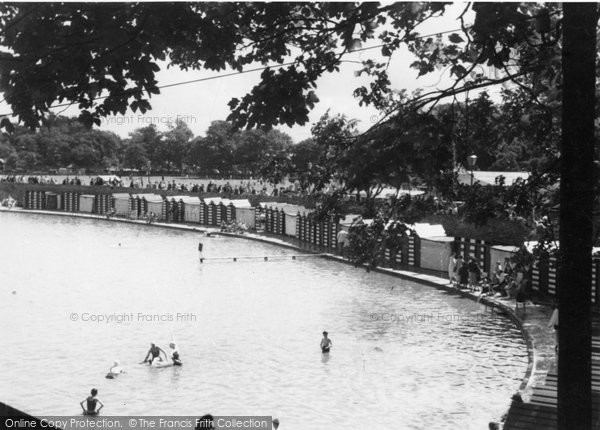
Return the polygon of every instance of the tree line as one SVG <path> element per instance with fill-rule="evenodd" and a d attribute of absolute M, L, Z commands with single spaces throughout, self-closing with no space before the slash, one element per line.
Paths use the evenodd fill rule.
<path fill-rule="evenodd" d="M 114 133 L 85 126 L 78 119 L 61 116 L 51 116 L 43 127 L 33 130 L 17 125 L 12 132 L 0 134 L 0 157 L 3 161 L 5 172 L 48 172 L 62 168 L 83 169 L 93 172 L 100 172 L 112 169 L 134 169 L 144 172 L 158 172 L 196 173 L 204 175 L 227 175 L 258 176 L 264 160 L 276 154 L 293 152 L 296 146 L 288 135 L 276 130 L 265 132 L 258 130 L 235 130 L 231 124 L 225 121 L 213 121 L 203 136 L 195 136 L 183 120 L 169 125 L 166 131 L 159 131 L 154 124 L 134 130 L 127 138 L 122 138 Z"/>
<path fill-rule="evenodd" d="M 468 102 L 458 102 L 440 105 L 429 111 L 406 111 L 379 127 L 360 133 L 355 120 L 340 114 L 326 114 L 311 127 L 312 137 L 295 144 L 290 136 L 278 130 L 238 129 L 229 121 L 213 121 L 203 136 L 195 136 L 184 121 L 177 121 L 161 132 L 152 124 L 135 130 L 125 139 L 111 132 L 83 125 L 78 119 L 61 116 L 50 116 L 43 127 L 35 130 L 20 126 L 0 135 L 0 157 L 4 162 L 4 171 L 26 172 L 55 170 L 64 167 L 101 171 L 112 169 L 135 169 L 145 172 L 165 172 L 192 173 L 209 176 L 262 176 L 276 183 L 288 176 L 296 178 L 306 187 L 322 188 L 331 181 L 343 183 L 352 189 L 367 190 L 379 186 L 418 186 L 445 188 L 448 177 L 457 167 L 466 166 L 466 158 L 472 154 L 478 155 L 477 170 L 553 172 L 558 152 L 559 127 L 553 117 L 530 101 L 519 88 L 503 91 L 500 101 L 494 102 L 485 91 Z"/>

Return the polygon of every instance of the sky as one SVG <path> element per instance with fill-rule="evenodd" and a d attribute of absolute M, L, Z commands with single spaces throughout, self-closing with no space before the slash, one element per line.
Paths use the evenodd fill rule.
<path fill-rule="evenodd" d="M 153 109 L 143 114 L 131 112 L 121 116 L 105 117 L 98 129 L 114 132 L 124 138 L 137 128 L 155 124 L 159 130 L 167 130 L 169 122 L 173 123 L 178 119 L 184 121 L 196 136 L 204 135 L 211 122 L 217 120 L 225 120 L 229 113 L 228 102 L 234 97 L 241 98 L 259 81 L 260 71 L 220 78 L 161 89 L 161 94 L 153 96 L 150 100 Z M 329 110 L 331 114 L 342 114 L 359 120 L 358 127 L 359 131 L 364 131 L 381 117 L 373 107 L 360 107 L 358 101 L 351 95 L 354 89 L 369 81 L 364 78 L 357 78 L 354 72 L 362 67 L 359 63 L 345 62 L 340 67 L 340 71 L 324 75 L 317 83 L 316 93 L 320 100 L 310 115 L 310 120 L 307 125 L 290 127 L 281 126 L 277 129 L 290 135 L 296 143 L 310 137 L 310 126 Z M 420 88 L 430 90 L 447 86 L 450 81 L 449 74 L 442 71 L 421 77 L 417 79 L 417 71 L 408 67 L 415 59 L 405 47 L 394 53 L 389 71 L 392 87 L 411 91 Z M 465 3 L 456 3 L 448 8 L 444 16 L 421 25 L 418 29 L 422 36 L 461 28 L 458 17 L 465 7 Z M 167 67 L 168 63 L 160 63 L 161 69 L 157 74 L 159 86 L 223 75 L 231 72 L 218 73 L 210 71 L 183 71 L 176 67 Z M 370 58 L 380 59 L 379 48 L 350 54 L 344 59 L 352 61 L 359 61 Z M 69 116 L 76 116 L 80 113 L 76 107 L 52 109 L 54 113 Z M 362 48 L 378 44 L 377 40 L 373 40 Z M 0 107 L 4 111 L 8 106 L 4 103 Z M 467 16 L 467 21 L 472 17 L 472 13 Z"/>

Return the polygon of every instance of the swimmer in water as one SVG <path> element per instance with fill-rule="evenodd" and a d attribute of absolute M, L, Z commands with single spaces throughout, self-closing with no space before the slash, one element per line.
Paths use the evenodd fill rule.
<path fill-rule="evenodd" d="M 103 407 L 103 404 L 96 396 L 98 392 L 94 387 L 91 391 L 91 395 L 81 402 L 80 405 L 82 407 L 84 415 L 97 415 Z M 99 403 L 100 406 L 97 410 L 96 408 Z M 84 407 L 83 403 L 86 403 L 86 407 Z"/>
<path fill-rule="evenodd" d="M 163 350 L 159 347 L 153 342 L 151 342 L 151 346 L 148 352 L 146 357 L 142 363 L 146 363 L 153 364 L 154 360 L 158 357 L 159 361 L 163 361 L 163 360 L 160 356 L 161 351 L 165 356 L 166 359 L 166 355 L 167 356 L 164 350 Z"/>
<path fill-rule="evenodd" d="M 118 360 L 115 360 L 112 367 L 110 368 L 108 373 L 106 376 L 107 379 L 113 379 L 117 376 L 122 373 L 124 373 L 124 370 L 120 365 Z"/>
<path fill-rule="evenodd" d="M 324 330 L 323 334 L 323 338 L 320 345 L 323 353 L 328 353 L 330 350 L 332 346 L 332 342 L 330 338 L 328 338 L 328 332 Z"/>
<path fill-rule="evenodd" d="M 173 364 L 177 366 L 182 364 L 176 344 L 172 341 L 169 345 L 171 349 L 171 358 L 173 362 Z"/>

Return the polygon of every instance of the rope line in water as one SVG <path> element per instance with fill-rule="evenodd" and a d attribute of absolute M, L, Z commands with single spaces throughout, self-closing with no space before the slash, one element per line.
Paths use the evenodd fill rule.
<path fill-rule="evenodd" d="M 269 261 L 269 259 L 286 259 L 290 258 L 295 261 L 297 258 L 320 257 L 328 254 L 324 253 L 319 254 L 310 254 L 288 255 L 282 255 L 260 256 L 251 256 L 229 257 L 201 257 L 200 262 L 216 260 L 231 261 L 235 262 L 239 260 L 258 260 Z"/>

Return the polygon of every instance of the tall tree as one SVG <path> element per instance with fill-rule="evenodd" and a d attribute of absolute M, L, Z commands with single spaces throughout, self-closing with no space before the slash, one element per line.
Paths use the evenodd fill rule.
<path fill-rule="evenodd" d="M 596 48 L 598 5 L 593 3 L 586 4 L 564 3 L 563 53 L 562 57 L 563 87 L 561 155 L 560 212 L 560 262 L 558 274 L 560 311 L 558 377 L 558 426 L 560 430 L 574 429 L 581 430 L 592 428 L 591 365 L 591 266 L 593 205 L 594 199 L 594 137 L 596 73 Z"/>
<path fill-rule="evenodd" d="M 143 146 L 149 162 L 151 170 L 160 170 L 165 164 L 167 152 L 165 145 L 162 139 L 163 137 L 154 124 L 149 125 L 135 130 L 129 134 L 129 140 L 133 143 Z"/>
<path fill-rule="evenodd" d="M 168 161 L 180 171 L 182 170 L 184 161 L 188 156 L 190 149 L 190 142 L 193 137 L 193 133 L 184 121 L 178 119 L 174 124 L 169 124 L 169 128 L 163 135 L 163 140 L 165 147 L 165 151 Z"/>

